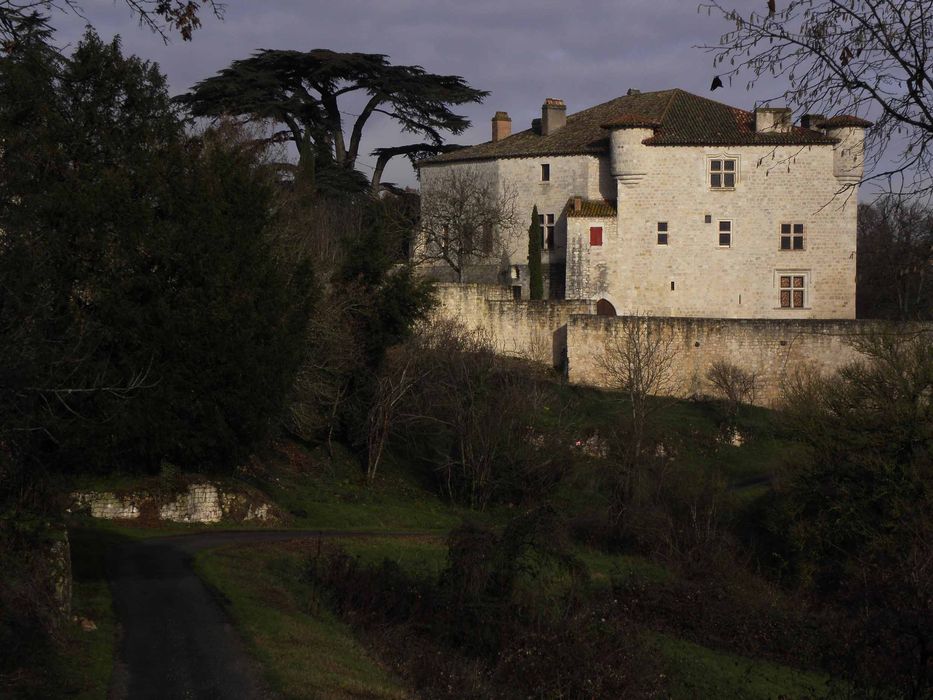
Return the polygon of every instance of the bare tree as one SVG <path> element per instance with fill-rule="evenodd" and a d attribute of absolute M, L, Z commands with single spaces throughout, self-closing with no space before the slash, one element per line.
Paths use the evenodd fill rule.
<path fill-rule="evenodd" d="M 205 9 L 219 19 L 223 17 L 226 4 L 217 0 L 123 0 L 140 24 L 160 36 L 164 42 L 168 44 L 171 32 L 176 32 L 186 41 L 190 41 L 194 31 L 201 27 L 201 17 Z M 25 33 L 43 27 L 47 28 L 50 17 L 53 13 L 71 13 L 86 19 L 81 2 L 77 0 L 0 0 L 0 41 L 7 52 L 11 50 Z"/>
<path fill-rule="evenodd" d="M 913 202 L 906 202 L 894 197 L 883 197 L 872 204 L 860 206 L 858 222 L 857 295 L 858 317 L 909 320 L 929 319 L 933 316 L 933 210 Z"/>
<path fill-rule="evenodd" d="M 384 372 L 378 377 L 374 394 L 367 417 L 367 481 L 371 483 L 374 479 L 378 470 L 387 440 L 398 417 L 400 404 L 409 392 L 425 374 L 416 372 L 412 366 L 414 358 L 410 354 L 401 358 L 399 362 L 389 364 L 388 371 Z"/>
<path fill-rule="evenodd" d="M 889 189 L 902 195 L 933 195 L 933 100 L 933 11 L 929 0 L 779 0 L 761 1 L 762 12 L 741 12 L 717 0 L 699 5 L 699 9 L 717 13 L 736 27 L 722 35 L 718 43 L 701 47 L 715 54 L 714 65 L 726 67 L 723 77 L 747 76 L 747 89 L 764 81 L 784 80 L 788 86 L 781 97 L 801 113 L 866 116 L 876 121 L 866 137 L 866 180 L 884 181 Z M 884 153 L 889 160 L 880 162 Z"/>
<path fill-rule="evenodd" d="M 463 282 L 467 266 L 483 260 L 496 259 L 508 254 L 508 237 L 516 223 L 515 194 L 513 189 L 498 190 L 497 184 L 471 168 L 456 168 L 423 188 L 421 204 L 422 217 L 419 243 L 414 255 L 416 263 L 446 264 L 456 273 L 458 281 Z"/>
<path fill-rule="evenodd" d="M 667 403 L 657 397 L 674 395 L 678 389 L 673 366 L 677 353 L 674 332 L 661 321 L 642 315 L 625 319 L 617 326 L 618 332 L 609 334 L 605 342 L 604 351 L 599 361 L 609 386 L 625 393 L 629 401 L 631 433 L 623 464 L 618 496 L 620 510 L 643 493 L 643 480 L 645 449 L 651 421 Z"/>
<path fill-rule="evenodd" d="M 706 378 L 717 390 L 727 404 L 730 419 L 734 419 L 738 412 L 738 407 L 743 403 L 751 403 L 755 397 L 757 386 L 757 374 L 753 372 L 747 372 L 737 365 L 721 359 L 713 363 L 707 372 Z"/>

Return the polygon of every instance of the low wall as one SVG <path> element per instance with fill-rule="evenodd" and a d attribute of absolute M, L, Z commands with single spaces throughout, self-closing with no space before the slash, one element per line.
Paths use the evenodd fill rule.
<path fill-rule="evenodd" d="M 438 304 L 437 315 L 461 321 L 469 329 L 485 331 L 498 352 L 556 366 L 563 366 L 566 355 L 566 329 L 570 317 L 575 314 L 595 314 L 595 302 L 552 300 L 543 301 L 513 300 L 509 287 L 475 284 L 437 284 Z"/>
<path fill-rule="evenodd" d="M 721 359 L 757 376 L 756 404 L 769 406 L 779 397 L 784 379 L 801 368 L 828 374 L 862 357 L 850 342 L 862 334 L 892 331 L 892 324 L 880 321 L 852 320 L 733 319 L 596 316 L 594 301 L 512 301 L 508 287 L 473 284 L 438 284 L 439 315 L 461 321 L 469 328 L 486 332 L 499 352 L 565 368 L 570 383 L 607 387 L 607 376 L 601 362 L 608 339 L 623 336 L 632 323 L 648 324 L 652 332 L 671 337 L 672 363 L 672 393 L 682 396 L 711 395 L 715 393 L 705 376 L 712 364 Z"/>
<path fill-rule="evenodd" d="M 605 372 L 600 363 L 607 339 L 624 336 L 631 324 L 647 324 L 650 332 L 671 338 L 672 368 L 672 393 L 682 396 L 711 395 L 715 393 L 705 376 L 711 365 L 718 360 L 724 360 L 758 376 L 755 403 L 770 406 L 779 396 L 783 380 L 800 367 L 827 374 L 862 357 L 851 344 L 852 339 L 867 333 L 884 330 L 888 324 L 876 321 L 832 320 L 797 320 L 674 318 L 656 318 L 572 316 L 568 324 L 568 378 L 571 383 L 606 386 Z"/>

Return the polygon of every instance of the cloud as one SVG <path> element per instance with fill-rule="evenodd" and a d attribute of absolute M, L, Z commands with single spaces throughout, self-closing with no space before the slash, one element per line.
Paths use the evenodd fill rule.
<path fill-rule="evenodd" d="M 124 50 L 158 62 L 175 94 L 187 90 L 192 84 L 259 48 L 328 49 L 388 54 L 394 63 L 419 64 L 430 72 L 463 75 L 471 85 L 492 92 L 485 104 L 464 107 L 474 126 L 451 141 L 470 144 L 488 140 L 492 112 L 503 108 L 512 115 L 515 130 L 527 128 L 546 96 L 564 98 L 571 113 L 625 93 L 628 88 L 651 90 L 679 87 L 706 95 L 714 72 L 711 57 L 693 46 L 715 41 L 724 28 L 722 21 L 698 12 L 695 4 L 681 0 L 594 0 L 569 4 L 561 0 L 469 0 L 342 0 L 338 2 L 287 0 L 228 0 L 224 21 L 206 17 L 190 44 L 177 39 L 166 47 L 157 35 L 137 26 L 126 5 L 112 0 L 84 0 L 84 14 L 105 39 L 118 32 L 123 38 Z M 373 148 L 411 142 L 387 119 L 369 124 L 361 151 L 367 155 Z M 84 20 L 72 13 L 55 16 L 60 42 L 75 43 L 83 30 Z M 408 161 L 396 158 L 386 171 L 385 180 L 410 185 L 416 180 Z M 737 84 L 712 96 L 748 109 L 755 98 Z M 364 159 L 364 172 L 375 160 Z M 352 113 L 353 103 L 342 107 Z"/>

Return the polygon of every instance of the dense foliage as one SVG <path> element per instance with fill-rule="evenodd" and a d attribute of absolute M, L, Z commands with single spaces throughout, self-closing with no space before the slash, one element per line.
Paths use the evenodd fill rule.
<path fill-rule="evenodd" d="M 39 45 L 16 52 L 0 62 L 0 135 L 3 141 L 0 188 L 0 227 L 5 231 L 0 257 L 4 291 L 0 304 L 0 353 L 5 391 L 0 399 L 6 445 L 15 461 L 55 465 L 68 470 L 95 468 L 153 469 L 166 460 L 184 467 L 227 469 L 266 436 L 281 406 L 298 362 L 310 298 L 310 273 L 301 260 L 285 267 L 275 260 L 266 234 L 273 189 L 246 152 L 211 136 L 190 139 L 170 104 L 163 77 L 154 65 L 122 54 L 118 40 L 106 45 L 90 31 L 69 59 L 58 58 Z"/>
<path fill-rule="evenodd" d="M 197 83 L 189 93 L 178 98 L 198 116 L 235 115 L 272 121 L 283 126 L 282 136 L 292 141 L 299 154 L 299 169 L 307 174 L 331 171 L 329 177 L 340 177 L 343 187 L 365 187 L 366 180 L 355 169 L 365 127 L 374 114 L 386 114 L 405 132 L 422 136 L 424 143 L 377 149 L 378 164 L 371 182 L 373 190 L 378 190 L 383 169 L 392 156 L 404 155 L 413 160 L 450 149 L 443 145 L 442 131 L 461 134 L 470 124 L 469 120 L 453 111 L 453 107 L 481 101 L 489 93 L 473 88 L 460 76 L 431 74 L 419 66 L 392 65 L 385 55 L 315 49 L 307 52 L 265 49 L 248 58 L 235 61 L 216 75 Z M 343 117 L 350 114 L 339 107 L 348 94 L 365 100 L 346 134 Z"/>

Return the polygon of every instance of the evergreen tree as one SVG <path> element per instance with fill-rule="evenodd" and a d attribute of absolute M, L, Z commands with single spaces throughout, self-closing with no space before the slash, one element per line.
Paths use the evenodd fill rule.
<path fill-rule="evenodd" d="M 541 232 L 538 212 L 536 204 L 533 209 L 531 225 L 528 230 L 528 261 L 530 292 L 530 299 L 539 300 L 544 298 L 541 256 L 542 247 Z"/>
<path fill-rule="evenodd" d="M 2 438 L 19 459 L 71 468 L 156 468 L 164 460 L 189 468 L 231 468 L 265 437 L 283 404 L 302 351 L 311 287 L 310 272 L 302 262 L 287 268 L 275 261 L 266 232 L 274 190 L 250 153 L 214 138 L 188 139 L 166 92 L 165 79 L 153 64 L 122 55 L 118 39 L 106 45 L 90 31 L 67 60 L 40 49 L 17 51 L 0 60 L 0 227 L 4 232 L 0 270 L 6 288 L 0 302 L 0 354 L 5 390 L 0 398 Z"/>

